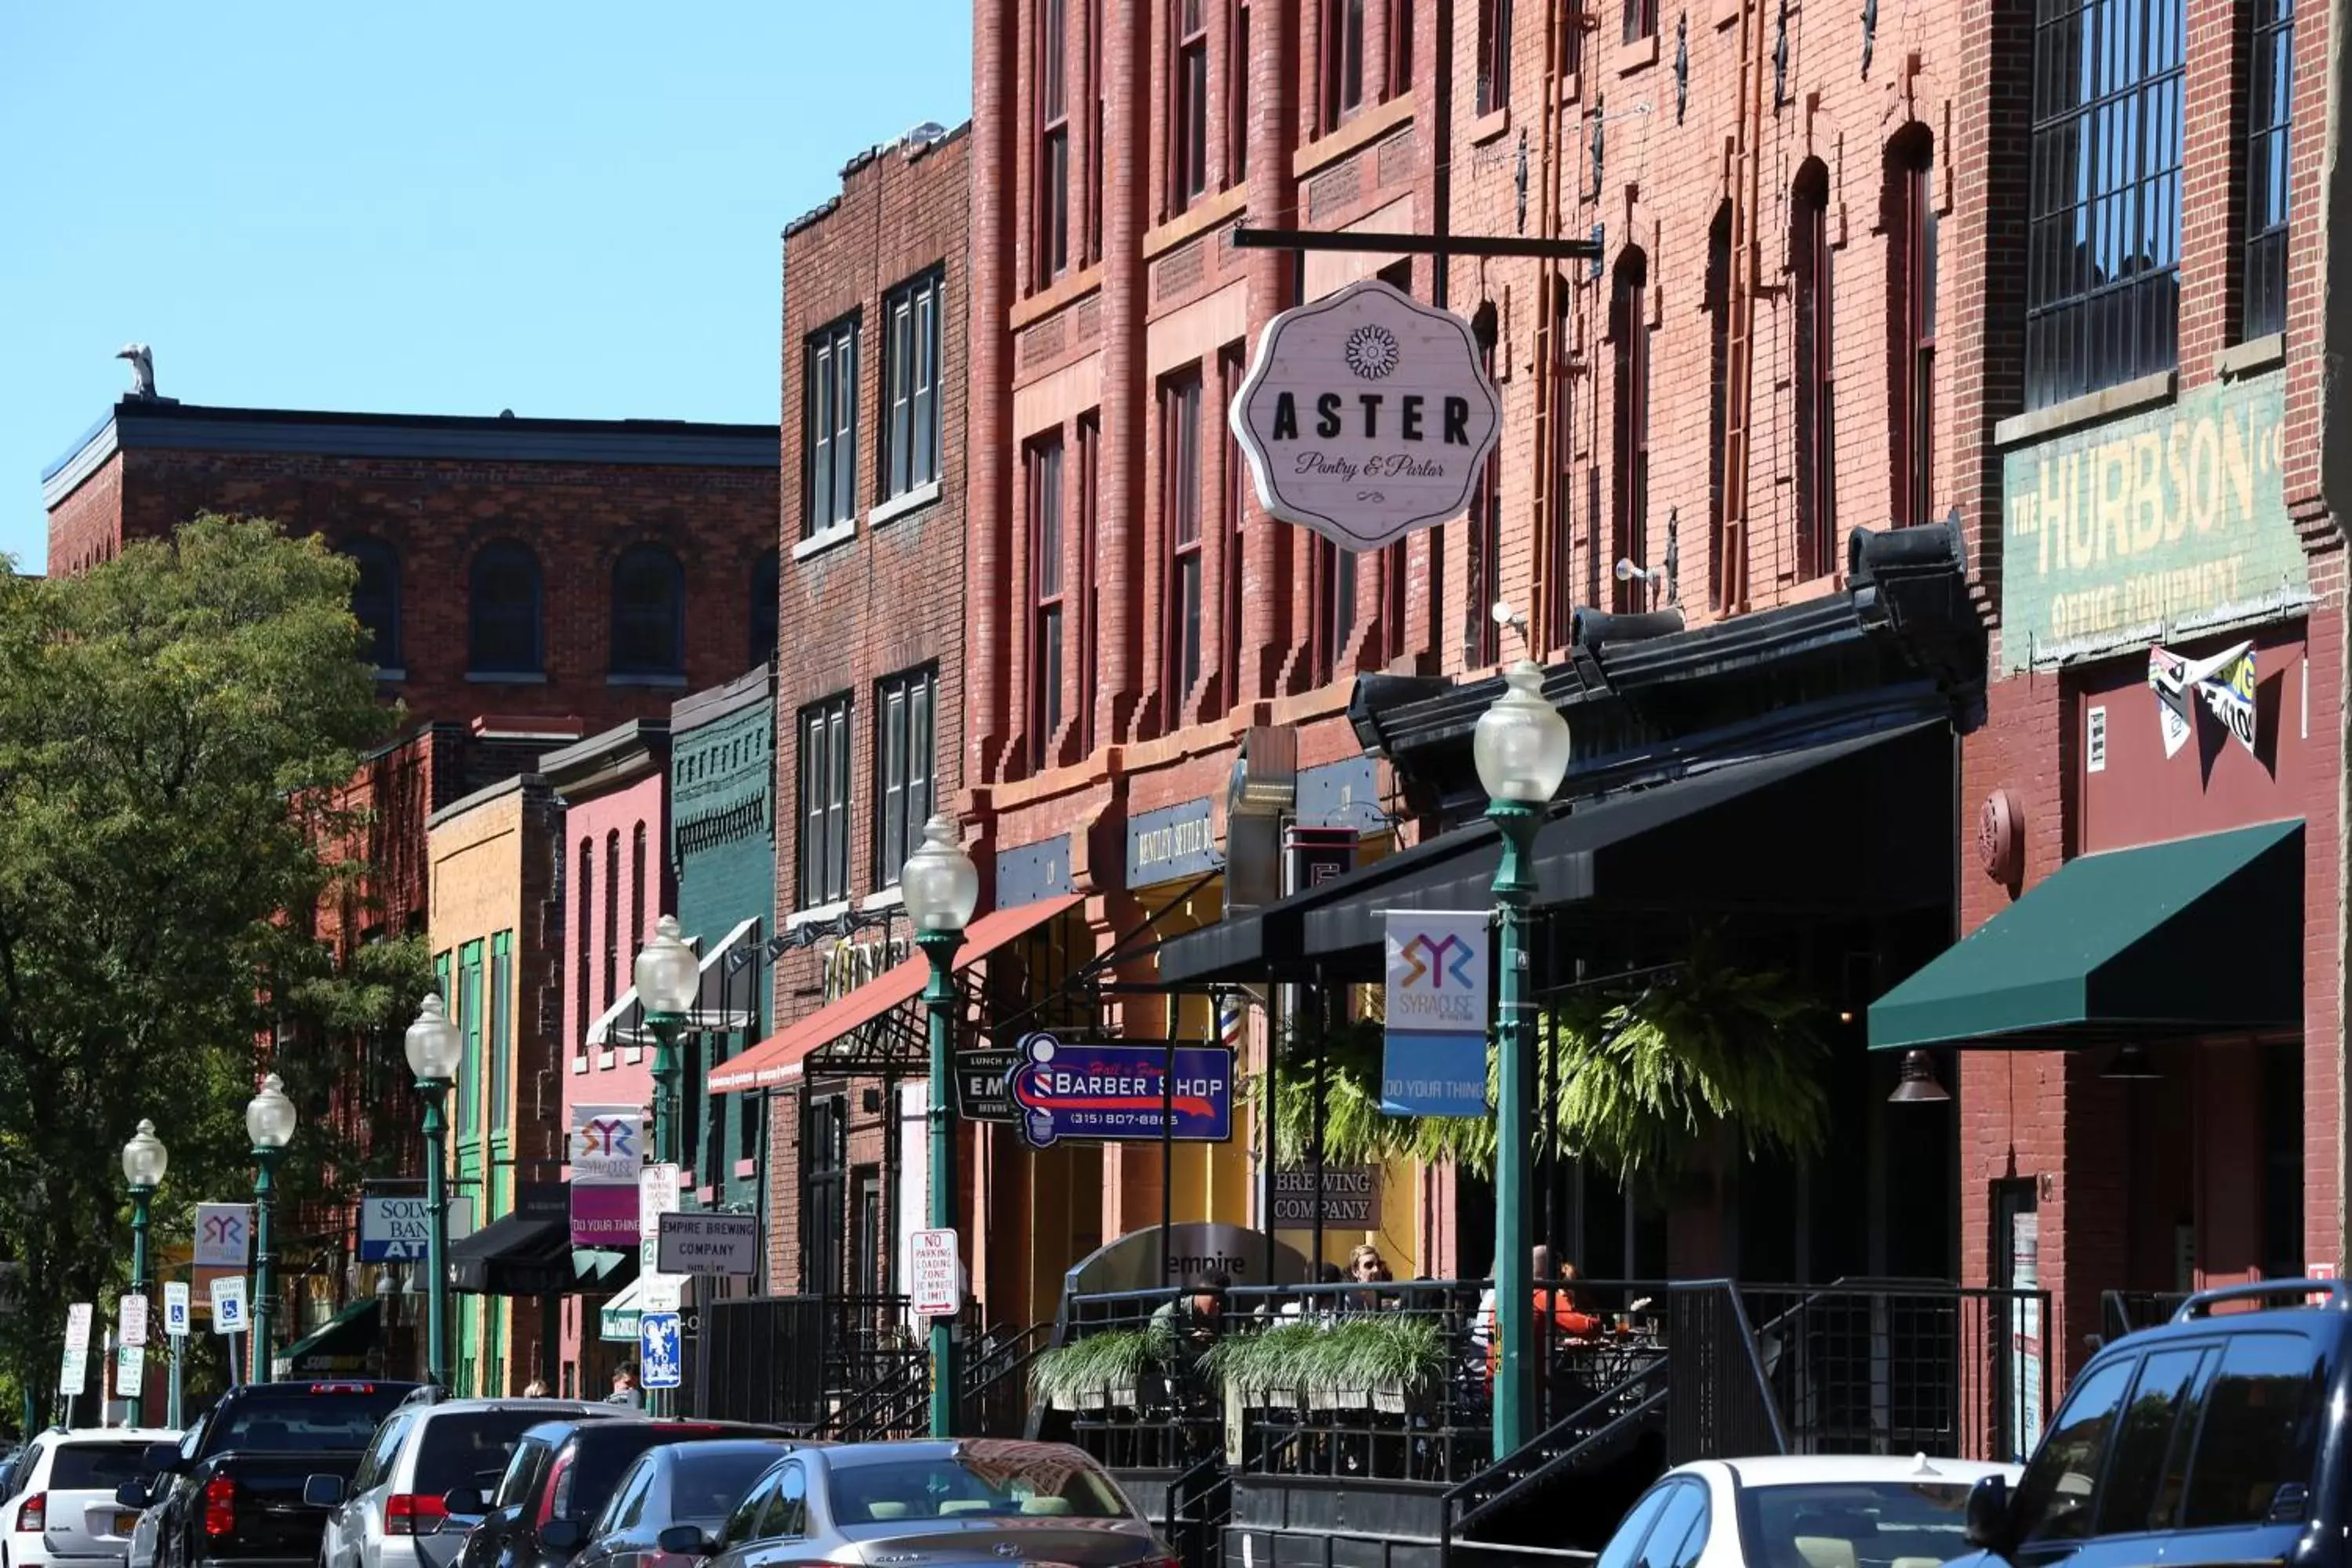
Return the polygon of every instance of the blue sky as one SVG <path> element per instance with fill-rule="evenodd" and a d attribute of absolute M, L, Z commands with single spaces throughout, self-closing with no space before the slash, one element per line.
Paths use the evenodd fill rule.
<path fill-rule="evenodd" d="M 778 0 L 660 7 L 583 0 L 362 5 L 271 0 L 0 5 L 0 552 L 37 571 L 46 558 L 39 479 L 127 386 L 127 366 L 110 357 L 130 340 L 152 345 L 160 392 L 194 404 L 406 412 L 775 421 L 779 411 L 780 230 L 835 192 L 847 158 L 927 119 L 953 126 L 970 113 L 969 0 Z"/>

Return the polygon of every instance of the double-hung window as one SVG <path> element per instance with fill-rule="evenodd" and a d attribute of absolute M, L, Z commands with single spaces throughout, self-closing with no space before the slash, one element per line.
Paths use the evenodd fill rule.
<path fill-rule="evenodd" d="M 1166 379 L 1160 390 L 1163 524 L 1168 543 L 1168 579 L 1164 608 L 1162 689 L 1166 731 L 1182 727 L 1187 699 L 1199 679 L 1202 658 L 1202 542 L 1201 493 L 1201 424 L 1202 381 L 1198 364 Z"/>
<path fill-rule="evenodd" d="M 855 315 L 829 325 L 809 338 L 806 351 L 805 397 L 808 428 L 803 537 L 812 537 L 855 521 L 856 507 L 857 371 L 859 324 Z"/>
<path fill-rule="evenodd" d="M 1036 201 L 1034 222 L 1034 286 L 1043 289 L 1067 269 L 1069 261 L 1070 137 L 1067 110 L 1067 34 L 1066 0 L 1035 0 L 1034 115 L 1039 146 L 1035 170 Z"/>
<path fill-rule="evenodd" d="M 874 887 L 898 886 L 906 859 L 922 841 L 923 827 L 932 811 L 935 749 L 936 668 L 927 668 L 894 675 L 880 682 L 877 694 L 877 763 Z"/>
<path fill-rule="evenodd" d="M 802 709 L 798 719 L 799 841 L 798 881 L 800 908 L 811 909 L 843 900 L 848 896 L 849 807 L 851 755 L 850 700 L 845 692 Z"/>
<path fill-rule="evenodd" d="M 885 346 L 884 499 L 895 498 L 937 481 L 940 476 L 940 427 L 938 390 L 940 363 L 942 273 L 935 269 L 891 292 L 884 305 L 887 334 Z"/>
<path fill-rule="evenodd" d="M 2288 162 L 2294 83 L 2294 0 L 2246 0 L 2249 26 L 2246 165 L 2244 172 L 2244 247 L 2239 340 L 2247 341 L 2283 331 L 2284 326 L 2290 168 Z"/>
<path fill-rule="evenodd" d="M 1026 452 L 1030 580 L 1033 586 L 1028 642 L 1028 693 L 1026 715 L 1031 768 L 1041 772 L 1052 760 L 1054 741 L 1063 720 L 1064 637 L 1063 555 L 1063 439 L 1058 430 L 1031 442 Z"/>
<path fill-rule="evenodd" d="M 1171 0 L 1173 36 L 1169 155 L 1169 207 L 1171 213 L 1183 211 L 1207 191 L 1207 128 L 1209 117 L 1207 0 Z"/>

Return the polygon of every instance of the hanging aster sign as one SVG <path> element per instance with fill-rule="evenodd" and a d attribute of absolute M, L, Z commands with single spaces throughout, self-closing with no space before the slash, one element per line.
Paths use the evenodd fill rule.
<path fill-rule="evenodd" d="M 1462 514 L 1498 434 L 1499 406 L 1467 322 L 1377 279 L 1365 279 L 1276 317 L 1264 330 L 1254 363 L 1230 411 L 1229 424 L 1251 467 L 1259 500 L 1270 515 L 1316 531 L 1349 550 L 1369 551 Z"/>

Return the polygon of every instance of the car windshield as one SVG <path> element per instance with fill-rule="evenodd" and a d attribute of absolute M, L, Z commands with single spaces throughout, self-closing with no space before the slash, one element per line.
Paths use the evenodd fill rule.
<path fill-rule="evenodd" d="M 1969 1486 L 1958 1482 L 1877 1481 L 1744 1487 L 1739 1497 L 1745 1562 L 1758 1568 L 1904 1568 L 1946 1563 L 1965 1553 L 1964 1514 Z"/>
<path fill-rule="evenodd" d="M 546 1418 L 541 1410 L 489 1411 L 439 1412 L 424 1422 L 415 1459 L 414 1492 L 436 1497 L 459 1488 L 488 1492 L 496 1487 L 522 1433 Z"/>
<path fill-rule="evenodd" d="M 215 1451 L 362 1451 L 385 1416 L 399 1405 L 404 1392 L 355 1384 L 301 1391 L 249 1394 L 239 1399 L 210 1443 Z"/>
<path fill-rule="evenodd" d="M 1129 1512 L 1115 1489 L 1080 1456 L 1029 1453 L 1003 1456 L 976 1454 L 974 1445 L 953 1456 L 850 1465 L 831 1472 L 829 1493 L 834 1516 L 842 1525 L 886 1524 L 908 1519 L 1015 1517 L 1126 1518 Z"/>
<path fill-rule="evenodd" d="M 668 1524 L 694 1524 L 715 1533 L 748 1489 L 778 1458 L 775 1446 L 689 1445 L 679 1451 L 670 1483 L 671 1492 Z"/>
<path fill-rule="evenodd" d="M 146 1443 L 100 1442 L 76 1442 L 59 1445 L 54 1456 L 47 1485 L 51 1490 L 67 1491 L 74 1490 L 113 1491 L 126 1482 L 141 1479 L 150 1473 L 143 1460 Z"/>

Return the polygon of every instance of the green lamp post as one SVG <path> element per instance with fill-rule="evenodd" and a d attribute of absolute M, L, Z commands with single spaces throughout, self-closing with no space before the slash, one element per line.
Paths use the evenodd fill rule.
<path fill-rule="evenodd" d="M 276 1307 L 271 1215 L 277 1167 L 296 1128 L 297 1113 L 278 1074 L 265 1076 L 261 1088 L 246 1107 L 246 1122 L 256 1166 L 255 1274 L 251 1334 L 247 1358 L 247 1382 L 268 1382 L 272 1377 L 272 1329 Z"/>
<path fill-rule="evenodd" d="M 700 984 L 699 960 L 683 939 L 677 918 L 665 914 L 635 960 L 634 977 L 646 1027 L 655 1036 L 653 1066 L 654 1163 L 666 1165 L 677 1160 L 679 1152 L 679 1082 L 683 1072 L 678 1043 L 688 1026 Z M 649 1390 L 656 1414 L 671 1415 L 676 1398 L 675 1389 Z"/>
<path fill-rule="evenodd" d="M 928 1164 L 929 1219 L 930 1228 L 953 1230 L 956 1217 L 955 1135 L 950 1060 L 956 996 L 952 980 L 954 960 L 979 899 L 978 869 L 961 845 L 959 825 L 952 814 L 941 813 L 929 818 L 923 843 L 906 860 L 899 882 L 916 942 L 929 961 L 929 976 L 923 994 L 929 1029 Z M 959 1386 L 953 1324 L 949 1319 L 933 1319 L 929 1331 L 931 1368 L 930 1435 L 937 1439 L 954 1436 Z"/>
<path fill-rule="evenodd" d="M 448 1204 L 446 1183 L 444 1101 L 458 1069 L 463 1045 L 458 1029 L 447 1017 L 442 997 L 428 993 L 421 1003 L 419 1014 L 405 1033 L 404 1050 L 417 1089 L 424 1102 L 422 1126 L 425 1168 L 426 1206 L 429 1221 L 426 1264 L 429 1279 L 427 1290 L 425 1368 L 427 1381 L 437 1387 L 448 1387 L 446 1363 L 448 1293 L 446 1257 Z"/>
<path fill-rule="evenodd" d="M 130 1288 L 132 1294 L 145 1297 L 149 1292 L 149 1236 L 151 1203 L 167 1170 L 168 1154 L 151 1121 L 142 1119 L 121 1152 L 121 1164 L 131 1205 L 132 1251 Z M 141 1390 L 135 1390 L 126 1398 L 126 1425 L 134 1428 L 141 1425 L 143 1413 L 143 1376 Z"/>
<path fill-rule="evenodd" d="M 1496 1109 L 1495 1333 L 1498 1352 L 1494 1386 L 1493 1446 L 1498 1461 L 1516 1452 L 1535 1437 L 1536 1394 L 1530 1197 L 1532 1151 L 1532 1030 L 1528 1017 L 1525 924 L 1535 889 L 1529 862 L 1533 840 L 1568 768 L 1570 738 L 1567 721 L 1542 693 L 1543 669 L 1523 658 L 1505 672 L 1506 689 L 1478 720 L 1474 733 L 1474 763 L 1490 801 L 1487 814 L 1502 836 L 1503 852 L 1493 887 L 1496 905 L 1498 1092 Z"/>

